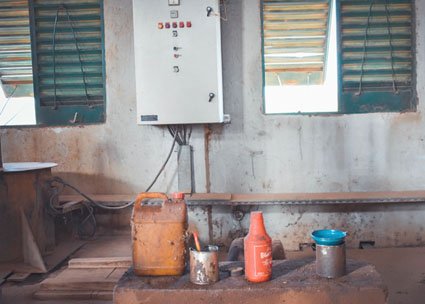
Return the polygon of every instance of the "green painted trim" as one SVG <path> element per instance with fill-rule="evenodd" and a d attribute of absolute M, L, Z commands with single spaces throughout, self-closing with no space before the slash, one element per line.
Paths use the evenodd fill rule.
<path fill-rule="evenodd" d="M 363 113 L 386 112 L 399 112 L 412 111 L 412 103 L 411 105 L 413 95 L 411 90 L 406 91 L 400 91 L 397 95 L 392 92 L 364 92 L 358 96 L 352 92 L 346 93 L 342 93 L 342 98 L 345 102 L 345 107 L 346 113 Z"/>
<path fill-rule="evenodd" d="M 105 109 L 104 105 L 100 105 L 94 106 L 90 108 L 86 105 L 73 105 L 67 107 L 61 106 L 54 110 L 50 107 L 45 106 L 37 109 L 37 119 L 38 125 L 43 126 L 54 126 L 90 124 L 96 124 L 105 121 Z M 75 113 L 78 113 L 76 122 L 73 121 L 75 117 Z"/>
<path fill-rule="evenodd" d="M 338 113 L 346 113 L 345 102 L 344 104 L 342 96 L 343 74 L 343 67 L 342 62 L 343 64 L 342 49 L 343 49 L 342 44 L 342 35 L 341 12 L 341 0 L 335 0 L 336 4 L 336 22 L 337 28 L 336 26 L 337 36 L 337 55 L 338 53 L 337 62 L 337 74 L 338 72 L 337 79 L 338 79 L 337 83 L 338 95 L 337 93 L 338 99 Z"/>
<path fill-rule="evenodd" d="M 103 112 L 103 116 L 101 121 L 98 121 L 104 123 L 106 120 L 106 111 L 107 99 L 106 78 L 106 63 L 105 42 L 105 25 L 104 16 L 104 1 L 102 0 L 100 2 L 101 20 L 101 24 L 102 54 L 102 63 L 103 83 L 103 108 L 104 106 Z"/>
<path fill-rule="evenodd" d="M 99 60 L 84 63 L 85 69 L 87 88 L 91 90 L 91 94 L 102 95 L 100 99 L 101 104 L 99 104 L 99 96 L 89 96 L 89 101 L 95 97 L 91 106 L 84 104 L 85 100 L 85 94 L 81 99 L 81 104 L 75 103 L 70 99 L 78 97 L 79 92 L 74 92 L 76 94 L 63 96 L 63 93 L 70 94 L 63 90 L 58 101 L 58 107 L 54 110 L 47 98 L 42 96 L 41 92 L 47 92 L 53 86 L 49 77 L 52 73 L 45 69 L 51 67 L 52 63 L 44 63 L 39 57 L 51 55 L 50 51 L 42 50 L 37 53 L 37 47 L 39 42 L 49 42 L 49 39 L 44 38 L 37 41 L 37 31 L 36 22 L 45 19 L 35 17 L 35 9 L 38 8 L 52 10 L 56 10 L 57 4 L 40 4 L 35 7 L 34 0 L 29 0 L 30 8 L 31 39 L 32 53 L 32 60 L 34 75 L 34 89 L 37 125 L 43 126 L 60 125 L 73 125 L 105 123 L 106 93 L 106 76 L 105 43 L 104 16 L 104 5 L 103 0 L 99 0 L 99 4 L 83 4 L 81 7 L 76 4 L 72 4 L 72 0 L 65 1 L 66 4 L 73 9 L 84 8 L 100 8 L 100 16 L 96 14 L 87 15 L 78 17 L 78 20 L 95 19 L 100 21 L 100 26 L 94 27 L 100 31 L 100 37 L 92 38 L 79 38 L 78 43 L 85 42 L 95 41 L 101 45 L 101 49 L 94 49 L 84 50 L 81 54 L 92 54 L 101 56 L 101 61 Z M 67 66 L 73 67 L 74 63 L 63 63 L 57 62 L 57 88 L 65 90 L 78 89 L 84 88 L 83 84 L 75 81 L 76 73 L 68 69 L 66 72 L 60 67 Z M 101 72 L 93 72 L 91 67 L 95 66 L 101 68 Z M 68 54 L 73 51 L 58 51 L 59 56 Z M 46 17 L 45 20 L 52 21 L 52 17 Z M 75 113 L 78 113 L 76 122 L 74 123 Z M 77 24 L 76 28 L 78 32 L 79 27 Z M 47 31 L 44 26 L 42 31 Z M 62 82 L 65 80 L 71 80 L 67 82 Z M 64 31 L 69 33 L 69 29 Z M 90 81 L 95 79 L 94 83 Z M 43 97 L 43 106 L 41 99 Z"/>
<path fill-rule="evenodd" d="M 338 92 L 339 112 L 344 114 L 361 113 L 388 112 L 396 112 L 415 111 L 417 102 L 415 96 L 414 91 L 415 82 L 411 81 L 410 86 L 403 86 L 403 84 L 399 84 L 399 92 L 395 94 L 392 90 L 392 85 L 389 87 L 380 87 L 378 92 L 378 89 L 365 91 L 358 95 L 355 90 L 344 91 L 344 77 L 343 64 L 353 62 L 353 60 L 344 61 L 343 52 L 358 51 L 360 48 L 342 48 L 342 29 L 352 28 L 352 26 L 344 26 L 342 23 L 341 2 L 348 4 L 359 4 L 356 1 L 336 0 L 338 2 L 337 11 L 337 22 L 338 26 L 337 30 L 338 48 Z M 411 73 L 414 80 L 415 71 L 415 65 L 413 63 L 410 69 L 399 68 L 396 72 L 405 73 Z M 395 0 L 391 0 L 390 3 L 412 3 L 412 15 L 414 10 L 413 0 L 405 0 L 399 1 Z M 378 75 L 383 74 L 384 70 L 377 70 L 371 71 L 369 70 L 364 73 L 369 74 Z M 400 49 L 413 50 L 410 46 L 397 46 L 393 49 Z M 360 73 L 356 71 L 349 71 L 344 75 L 356 75 Z M 407 35 L 391 35 L 396 38 L 406 39 Z M 374 39 L 389 39 L 383 35 L 376 35 Z M 382 49 L 378 47 L 368 47 L 365 51 Z M 414 43 L 414 31 L 409 37 Z M 412 64 L 414 61 L 415 54 L 412 50 Z M 414 22 L 407 24 L 413 29 Z M 406 62 L 405 58 L 397 61 Z M 364 25 L 355 27 L 357 28 L 364 28 Z M 351 14 L 344 14 L 344 16 L 351 16 Z M 381 59 L 372 59 L 377 62 Z M 365 88 L 368 86 L 365 83 Z"/>

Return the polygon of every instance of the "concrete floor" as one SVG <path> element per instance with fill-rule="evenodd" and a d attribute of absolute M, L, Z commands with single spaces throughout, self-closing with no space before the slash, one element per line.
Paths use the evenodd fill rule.
<path fill-rule="evenodd" d="M 365 261 L 374 265 L 382 277 L 388 288 L 389 294 L 389 304 L 420 304 L 425 303 L 425 247 L 417 247 L 413 248 L 389 248 L 369 249 L 359 250 L 361 249 L 347 250 L 347 258 Z M 287 252 L 287 259 L 294 259 L 306 256 L 314 255 L 314 251 L 309 250 L 302 252 Z"/>
<path fill-rule="evenodd" d="M 388 248 L 380 249 L 348 250 L 347 254 L 348 258 L 362 260 L 375 265 L 377 269 L 381 274 L 388 287 L 390 304 L 412 304 L 425 303 L 425 247 L 418 248 Z M 35 304 L 57 304 L 61 303 L 66 304 L 101 304 L 112 303 L 109 301 L 38 301 L 32 299 L 32 295 L 38 288 L 39 284 L 45 276 L 37 275 L 33 275 L 24 282 L 19 284 L 6 283 L 1 286 L 3 295 L 0 304 L 18 304 L 22 303 Z M 106 249 L 105 244 L 111 244 L 114 248 L 118 248 L 118 253 L 124 256 L 129 255 L 129 242 L 127 237 L 121 238 L 115 239 L 101 239 L 83 248 L 75 255 L 80 257 L 87 256 L 92 256 L 96 252 L 95 256 L 99 257 L 99 252 L 105 253 L 105 256 L 111 256 L 111 251 Z M 287 252 L 287 259 L 296 259 L 314 255 L 313 251 L 309 249 L 301 252 Z M 96 242 L 102 246 L 94 246 Z M 101 252 L 98 248 L 102 248 Z"/>

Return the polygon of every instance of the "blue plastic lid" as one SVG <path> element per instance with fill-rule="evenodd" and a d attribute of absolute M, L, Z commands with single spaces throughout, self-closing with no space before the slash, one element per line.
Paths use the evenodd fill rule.
<path fill-rule="evenodd" d="M 323 230 L 316 230 L 312 232 L 311 236 L 312 238 L 316 243 L 318 245 L 333 246 L 342 244 L 345 242 L 345 238 L 347 234 L 346 232 L 338 230 L 329 230 L 325 229 Z"/>

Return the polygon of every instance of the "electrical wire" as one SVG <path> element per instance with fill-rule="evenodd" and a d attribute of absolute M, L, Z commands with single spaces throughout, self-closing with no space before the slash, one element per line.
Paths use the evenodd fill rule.
<path fill-rule="evenodd" d="M 91 238 L 95 235 L 97 228 L 97 224 L 96 219 L 94 215 L 94 210 L 90 203 L 83 203 L 84 206 L 87 212 L 87 216 L 85 217 L 77 223 L 77 233 L 80 239 L 87 239 Z M 53 191 L 50 195 L 49 204 L 49 210 L 51 210 L 50 214 L 53 216 L 64 215 L 61 209 L 56 208 L 55 204 L 58 200 L 59 195 L 65 187 L 69 187 L 73 189 L 76 188 L 62 180 L 58 177 L 54 177 L 46 182 L 50 185 L 50 191 Z M 91 232 L 87 233 L 84 229 L 84 226 L 90 221 L 92 227 Z M 58 189 L 58 186 L 52 186 L 56 183 L 62 187 Z M 83 216 L 84 214 L 84 210 L 81 210 Z M 74 222 L 73 218 L 70 219 Z"/>
<path fill-rule="evenodd" d="M 161 167 L 157 174 L 152 182 L 145 191 L 145 192 L 149 192 L 149 191 L 153 186 L 156 182 L 160 175 L 162 173 L 166 166 L 169 160 L 170 159 L 176 143 L 178 133 L 177 132 L 174 134 L 173 141 L 173 142 L 170 150 L 165 161 Z M 133 200 L 132 205 L 134 202 Z"/>
<path fill-rule="evenodd" d="M 52 189 L 53 193 L 50 194 L 49 206 L 53 216 L 63 215 L 62 210 L 55 207 L 55 201 L 58 201 L 60 193 L 67 187 L 73 190 L 88 201 L 83 203 L 87 212 L 87 216 L 85 217 L 77 223 L 77 233 L 80 239 L 85 239 L 93 237 L 95 235 L 97 227 L 96 219 L 94 215 L 94 210 L 93 206 L 103 209 L 110 210 L 119 210 L 127 208 L 133 205 L 136 201 L 132 201 L 120 206 L 110 206 L 97 202 L 76 187 L 70 184 L 59 177 L 54 177 L 48 181 Z M 156 182 L 168 163 L 174 150 L 176 143 L 180 145 L 186 145 L 188 144 L 192 134 L 192 125 L 189 129 L 186 125 L 173 126 L 169 125 L 168 129 L 173 138 L 172 144 L 165 160 L 150 185 L 146 188 L 145 192 L 149 192 Z M 88 233 L 84 230 L 84 226 L 90 222 L 93 229 Z M 53 184 L 57 184 L 54 188 Z M 57 185 L 61 185 L 60 189 Z M 74 222 L 74 218 L 70 219 Z"/>
<path fill-rule="evenodd" d="M 71 189 L 76 192 L 87 200 L 91 204 L 102 209 L 111 210 L 117 210 L 124 209 L 133 205 L 134 201 L 129 202 L 123 205 L 117 206 L 110 206 L 103 204 L 97 202 L 84 193 L 74 186 L 66 182 L 59 177 L 53 177 L 49 182 L 54 182 L 60 184 L 64 187 L 67 187 Z M 150 190 L 157 181 L 159 177 L 164 170 L 171 157 L 173 151 L 179 135 L 180 131 L 173 131 L 174 136 L 172 144 L 166 159 L 162 165 L 160 169 L 151 183 L 144 192 L 149 192 Z M 59 212 L 53 205 L 53 200 L 55 196 L 59 196 L 59 190 L 57 194 L 51 195 L 50 204 L 55 213 Z M 183 143 L 183 139 L 180 137 L 181 142 Z"/>
<path fill-rule="evenodd" d="M 88 201 L 83 203 L 88 215 L 77 224 L 77 232 L 80 239 L 85 239 L 93 237 L 95 235 L 97 227 L 96 219 L 94 215 L 94 210 L 93 206 L 103 209 L 110 210 L 117 210 L 124 209 L 133 205 L 135 200 L 120 206 L 110 206 L 99 203 L 94 200 L 76 187 L 70 184 L 59 177 L 54 177 L 47 181 L 50 186 L 52 192 L 50 196 L 49 206 L 53 216 L 63 215 L 63 211 L 55 207 L 55 201 L 58 201 L 59 195 L 65 187 L 69 187 Z M 180 145 L 184 145 L 188 143 L 190 139 L 192 131 L 192 126 L 187 133 L 187 125 L 181 126 L 168 126 L 168 130 L 173 136 L 173 141 L 168 154 L 160 169 L 151 183 L 144 192 L 149 192 L 150 190 L 157 181 L 170 159 L 176 143 Z M 89 234 L 83 229 L 84 225 L 90 221 L 91 220 L 92 230 Z M 60 190 L 57 185 L 61 186 Z M 52 185 L 57 184 L 56 187 Z M 73 218 L 71 218 L 71 219 L 73 223 Z"/>
<path fill-rule="evenodd" d="M 59 177 L 54 177 L 49 181 L 55 182 L 69 188 L 73 190 L 83 197 L 90 203 L 100 208 L 104 209 L 113 210 L 117 210 L 126 208 L 132 205 L 133 203 L 134 202 L 130 202 L 124 205 L 120 206 L 109 206 L 101 204 L 97 202 L 92 199 L 87 195 L 74 186 L 66 182 L 62 179 Z"/>

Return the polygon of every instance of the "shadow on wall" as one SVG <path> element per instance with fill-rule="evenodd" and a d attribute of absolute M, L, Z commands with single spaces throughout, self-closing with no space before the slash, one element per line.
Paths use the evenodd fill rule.
<path fill-rule="evenodd" d="M 243 133 L 244 97 L 244 59 L 245 55 L 244 48 L 244 35 L 240 33 L 240 29 L 244 29 L 243 6 L 245 1 L 234 1 L 228 6 L 227 15 L 227 21 L 223 21 L 221 33 L 222 37 L 222 54 L 223 76 L 224 111 L 225 114 L 230 114 L 232 122 L 231 127 L 234 133 Z M 214 133 L 221 133 L 224 125 L 214 125 Z"/>

